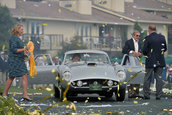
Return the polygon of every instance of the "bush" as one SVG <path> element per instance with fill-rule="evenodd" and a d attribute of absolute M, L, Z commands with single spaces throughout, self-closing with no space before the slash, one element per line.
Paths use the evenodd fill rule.
<path fill-rule="evenodd" d="M 1 95 L 0 98 L 0 111 L 1 115 L 27 115 L 29 114 L 24 111 L 23 112 L 23 108 L 19 107 L 11 97 L 3 98 Z"/>
<path fill-rule="evenodd" d="M 172 83 L 169 83 L 164 87 L 170 90 L 172 90 Z"/>

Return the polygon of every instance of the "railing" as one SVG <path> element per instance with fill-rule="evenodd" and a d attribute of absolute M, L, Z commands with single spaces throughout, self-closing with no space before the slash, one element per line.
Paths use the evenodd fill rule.
<path fill-rule="evenodd" d="M 122 42 L 121 38 L 107 37 L 97 37 L 99 36 L 95 37 L 97 36 L 86 37 L 82 37 L 80 36 L 83 45 L 84 45 L 89 49 L 105 50 L 106 51 L 114 51 L 121 50 L 122 46 Z"/>
<path fill-rule="evenodd" d="M 27 43 L 29 40 L 33 41 L 36 47 L 37 48 L 41 50 L 49 50 L 62 49 L 63 45 L 63 35 L 61 34 L 53 34 L 39 35 L 23 34 L 22 39 L 25 40 L 23 41 Z"/>
<path fill-rule="evenodd" d="M 120 51 L 122 47 L 122 40 L 121 38 L 107 37 L 92 36 L 88 37 L 82 36 L 75 36 L 74 38 L 78 37 L 77 38 L 79 44 L 80 43 L 85 46 L 89 49 L 103 50 L 106 51 Z M 62 49 L 64 45 L 64 38 L 62 34 L 58 34 L 52 35 L 54 34 L 39 35 L 23 34 L 22 38 L 25 43 L 26 43 L 30 40 L 34 42 L 36 50 L 51 50 Z"/>

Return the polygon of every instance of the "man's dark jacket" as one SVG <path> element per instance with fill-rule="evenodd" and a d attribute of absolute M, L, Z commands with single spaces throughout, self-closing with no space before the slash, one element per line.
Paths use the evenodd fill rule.
<path fill-rule="evenodd" d="M 158 34 L 155 32 L 154 32 L 149 35 L 145 37 L 144 45 L 142 50 L 143 54 L 144 55 L 146 56 L 146 60 L 145 64 L 146 68 L 162 67 L 165 67 L 166 63 L 165 65 L 164 53 L 167 49 L 165 37 L 163 35 L 159 34 Z"/>
<path fill-rule="evenodd" d="M 128 53 L 132 50 L 135 51 L 134 42 L 132 38 L 130 39 L 125 42 L 125 46 L 123 47 L 122 52 L 124 54 L 130 54 Z M 138 44 L 138 52 L 141 52 L 141 47 L 139 43 Z"/>
<path fill-rule="evenodd" d="M 4 72 L 8 71 L 8 65 L 6 61 L 2 60 L 1 56 L 0 58 L 0 72 Z"/>

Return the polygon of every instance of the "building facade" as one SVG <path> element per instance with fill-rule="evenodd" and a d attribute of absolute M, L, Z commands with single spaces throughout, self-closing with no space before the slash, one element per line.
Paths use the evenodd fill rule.
<path fill-rule="evenodd" d="M 24 25 L 25 31 L 23 38 L 27 41 L 30 40 L 34 41 L 39 51 L 42 50 L 50 53 L 55 56 L 59 50 L 63 48 L 63 44 L 66 42 L 70 43 L 71 40 L 77 36 L 81 39 L 79 43 L 84 45 L 90 49 L 98 49 L 106 51 L 114 51 L 121 52 L 122 47 L 126 40 L 131 38 L 131 34 L 133 30 L 134 25 L 137 21 L 143 30 L 147 30 L 149 24 L 155 24 L 157 27 L 157 32 L 165 35 L 168 42 L 168 29 L 172 22 L 172 21 L 166 18 L 156 15 L 149 13 L 144 10 L 133 7 L 134 0 L 43 0 L 39 2 L 16 0 L 0 0 L 1 5 L 5 5 L 9 7 L 12 15 L 16 20 Z M 170 11 L 168 15 L 172 14 Z"/>

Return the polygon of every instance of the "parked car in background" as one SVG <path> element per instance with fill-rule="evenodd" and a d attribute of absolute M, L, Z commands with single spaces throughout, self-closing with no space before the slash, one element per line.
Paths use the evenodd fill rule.
<path fill-rule="evenodd" d="M 35 84 L 52 84 L 56 83 L 55 80 L 54 73 L 53 75 L 51 71 L 55 68 L 57 67 L 52 60 L 52 58 L 50 54 L 37 54 L 39 55 L 35 55 L 35 63 L 37 71 L 37 76 L 36 74 L 33 78 L 29 76 L 28 79 L 28 85 L 32 87 L 34 83 Z M 28 67 L 28 71 L 30 69 L 29 65 Z"/>
<path fill-rule="evenodd" d="M 61 65 L 57 66 L 57 73 L 60 78 L 70 83 L 69 89 L 66 96 L 67 98 L 71 96 L 77 96 L 77 94 L 87 94 L 96 93 L 107 98 L 113 97 L 113 93 L 115 93 L 116 99 L 118 101 L 123 101 L 125 98 L 126 86 L 125 84 L 121 84 L 119 83 L 125 81 L 126 77 L 126 75 L 125 71 L 123 67 L 119 65 L 118 66 L 117 68 L 111 65 L 111 63 L 109 59 L 109 57 L 106 52 L 95 50 L 72 50 L 74 51 L 69 51 L 65 53 L 64 59 Z M 55 97 L 60 97 L 60 100 L 63 100 L 64 92 L 67 87 L 66 83 L 60 80 L 57 80 L 55 84 L 54 83 Z"/>

